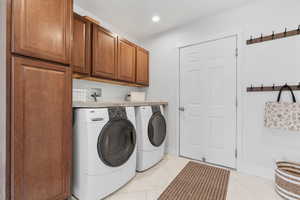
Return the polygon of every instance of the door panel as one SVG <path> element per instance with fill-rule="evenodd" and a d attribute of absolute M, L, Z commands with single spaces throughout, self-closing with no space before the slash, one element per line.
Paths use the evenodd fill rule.
<path fill-rule="evenodd" d="M 137 60 L 136 67 L 136 82 L 140 84 L 147 85 L 149 85 L 149 52 L 141 48 L 137 47 L 136 54 L 136 62 Z"/>
<path fill-rule="evenodd" d="M 70 68 L 39 61 L 17 57 L 13 57 L 12 64 L 12 93 L 14 97 L 12 100 L 12 147 L 12 200 L 64 200 L 69 196 L 71 164 L 71 123 L 72 119 L 71 96 L 71 70 Z"/>
<path fill-rule="evenodd" d="M 109 31 L 104 29 L 99 26 L 94 24 L 93 27 L 93 58 L 92 71 L 92 75 L 97 77 L 104 78 L 114 79 L 116 78 L 117 66 L 117 36 Z"/>
<path fill-rule="evenodd" d="M 91 39 L 90 41 L 91 34 L 90 29 L 91 31 L 91 23 L 87 20 L 75 13 L 74 12 L 73 23 L 73 34 L 72 55 L 72 61 L 73 71 L 78 73 L 85 74 L 89 75 L 91 70 Z"/>
<path fill-rule="evenodd" d="M 221 149 L 225 148 L 224 147 L 224 143 L 223 142 L 225 138 L 224 137 L 224 118 L 221 116 L 218 117 L 216 116 L 212 117 L 209 117 L 209 132 L 208 130 L 209 136 L 209 144 L 210 148 Z"/>
<path fill-rule="evenodd" d="M 72 0 L 53 0 L 49 1 L 33 0 L 14 0 L 12 3 L 12 52 L 27 56 L 68 64 L 70 63 L 70 43 L 72 15 L 71 16 L 72 8 Z"/>
<path fill-rule="evenodd" d="M 180 97 L 181 107 L 186 109 L 180 113 L 180 154 L 184 156 L 199 160 L 205 160 L 209 162 L 233 168 L 237 167 L 236 166 L 235 154 L 236 142 L 236 58 L 235 54 L 236 48 L 236 37 L 228 37 L 228 38 L 212 41 L 180 49 Z"/>
<path fill-rule="evenodd" d="M 135 65 L 136 61 L 136 49 L 135 45 L 123 39 L 119 39 L 118 42 L 118 71 L 117 76 L 118 80 L 126 81 L 131 82 L 135 82 L 136 69 Z"/>

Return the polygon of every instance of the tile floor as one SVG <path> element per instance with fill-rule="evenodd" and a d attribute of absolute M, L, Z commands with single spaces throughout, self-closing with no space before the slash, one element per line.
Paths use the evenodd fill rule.
<path fill-rule="evenodd" d="M 173 156 L 167 155 L 159 164 L 147 171 L 143 173 L 138 173 L 134 179 L 121 189 L 110 196 L 105 199 L 107 200 L 156 200 L 159 196 L 189 161 L 188 159 L 175 157 Z M 246 175 L 233 171 L 231 173 L 227 197 L 227 200 L 282 200 L 276 193 L 273 188 L 273 182 L 269 180 L 264 179 L 253 176 Z"/>

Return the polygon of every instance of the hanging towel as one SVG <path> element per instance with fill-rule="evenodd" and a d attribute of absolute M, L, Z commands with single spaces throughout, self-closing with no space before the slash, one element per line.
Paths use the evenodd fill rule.
<path fill-rule="evenodd" d="M 267 102 L 265 106 L 265 127 L 270 128 L 282 129 L 287 130 L 296 131 L 300 131 L 300 104 L 296 102 L 296 99 L 293 91 L 291 87 L 287 85 L 284 85 L 280 90 L 278 95 L 277 102 Z M 292 103 L 288 102 L 280 102 L 281 96 L 281 94 L 284 88 L 287 88 L 290 92 L 292 96 L 293 101 Z"/>

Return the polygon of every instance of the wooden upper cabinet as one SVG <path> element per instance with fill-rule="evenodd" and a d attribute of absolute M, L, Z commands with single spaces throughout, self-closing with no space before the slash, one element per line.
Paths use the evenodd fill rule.
<path fill-rule="evenodd" d="M 70 64 L 70 42 L 72 31 L 71 33 L 72 13 L 72 0 L 12 0 L 12 52 L 23 55 L 47 60 L 66 64 Z"/>
<path fill-rule="evenodd" d="M 95 24 L 93 24 L 93 33 L 92 52 L 93 50 L 92 57 L 92 75 L 96 77 L 112 79 L 116 79 L 117 61 L 117 35 L 116 35 L 101 27 Z"/>
<path fill-rule="evenodd" d="M 124 39 L 119 39 L 118 42 L 118 62 L 117 79 L 123 81 L 131 82 L 135 82 L 136 68 L 136 46 L 132 43 Z"/>
<path fill-rule="evenodd" d="M 72 55 L 72 63 L 73 71 L 78 73 L 85 74 L 89 75 L 91 71 L 91 22 L 87 20 L 79 15 L 75 13 L 74 12 L 73 23 L 73 34 Z"/>
<path fill-rule="evenodd" d="M 11 186 L 12 196 L 11 200 L 66 200 L 70 194 L 70 183 L 71 163 L 72 157 L 71 153 L 72 149 L 71 144 L 72 139 L 71 132 L 72 128 L 71 85 L 71 68 L 45 62 L 19 57 L 13 57 L 12 64 L 12 94 L 14 98 L 12 100 L 12 124 L 11 147 L 12 151 L 11 160 L 12 166 L 11 170 L 12 181 Z"/>
<path fill-rule="evenodd" d="M 149 85 L 149 52 L 146 50 L 139 47 L 137 47 L 136 50 L 137 53 L 136 54 L 137 58 L 136 56 L 136 83 L 144 85 Z"/>

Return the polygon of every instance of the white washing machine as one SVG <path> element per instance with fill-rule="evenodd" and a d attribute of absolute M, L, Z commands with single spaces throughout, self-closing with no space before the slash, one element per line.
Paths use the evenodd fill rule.
<path fill-rule="evenodd" d="M 136 107 L 137 133 L 137 144 L 138 148 L 137 155 L 137 171 L 144 171 L 148 169 L 156 164 L 163 158 L 165 150 L 166 128 L 166 121 L 163 112 L 163 106 L 145 106 L 141 107 Z"/>
<path fill-rule="evenodd" d="M 113 108 L 89 109 L 76 109 L 74 112 L 74 121 L 73 166 L 73 176 L 72 193 L 74 197 L 80 200 L 100 200 L 117 190 L 131 180 L 136 175 L 136 141 L 135 118 L 135 112 L 133 107 L 117 107 Z"/>

